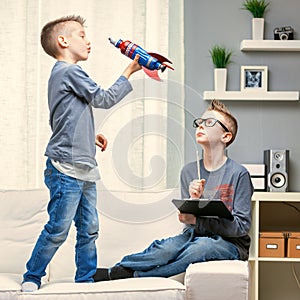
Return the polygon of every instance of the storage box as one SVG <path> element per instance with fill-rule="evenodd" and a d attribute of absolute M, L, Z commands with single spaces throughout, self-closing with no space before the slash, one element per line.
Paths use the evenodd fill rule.
<path fill-rule="evenodd" d="M 282 232 L 260 232 L 259 245 L 259 256 L 262 257 L 284 257 L 285 255 L 285 234 Z"/>
<path fill-rule="evenodd" d="M 292 258 L 300 258 L 300 232 L 289 232 L 288 235 L 288 240 L 287 253 L 287 257 Z"/>

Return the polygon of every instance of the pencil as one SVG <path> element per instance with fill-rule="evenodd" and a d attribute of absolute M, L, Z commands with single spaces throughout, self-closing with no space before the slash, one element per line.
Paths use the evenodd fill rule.
<path fill-rule="evenodd" d="M 197 165 L 198 177 L 199 181 L 201 179 L 200 170 L 200 166 L 199 153 L 197 149 L 196 153 L 197 159 L 196 157 L 197 161 L 196 159 Z"/>

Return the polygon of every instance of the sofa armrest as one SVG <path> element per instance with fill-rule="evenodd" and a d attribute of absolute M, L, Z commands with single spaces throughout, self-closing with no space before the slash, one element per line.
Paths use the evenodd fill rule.
<path fill-rule="evenodd" d="M 249 300 L 249 269 L 248 262 L 235 260 L 226 260 L 222 261 L 214 261 L 192 264 L 187 268 L 185 277 L 186 293 L 186 300 L 197 300 L 201 299 L 210 300 L 228 299 L 233 300 Z"/>

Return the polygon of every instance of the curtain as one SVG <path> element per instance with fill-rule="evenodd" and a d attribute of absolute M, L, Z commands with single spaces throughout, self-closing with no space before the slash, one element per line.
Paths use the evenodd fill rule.
<path fill-rule="evenodd" d="M 160 53 L 173 61 L 175 71 L 167 70 L 160 75 L 163 81 L 158 82 L 148 78 L 142 72 L 134 73 L 130 80 L 135 90 L 117 105 L 109 110 L 95 109 L 96 132 L 105 134 L 108 140 L 108 149 L 104 152 L 97 151 L 97 159 L 102 177 L 101 186 L 111 190 L 137 191 L 146 190 L 157 191 L 178 186 L 179 173 L 183 163 L 184 105 L 183 32 L 183 0 L 130 0 L 126 1 L 116 0 L 88 0 L 84 1 L 74 0 L 1 0 L 1 26 L 4 31 L 0 38 L 1 78 L 0 82 L 1 88 L 0 152 L 1 156 L 0 189 L 25 189 L 44 188 L 43 173 L 46 159 L 44 153 L 50 134 L 49 117 L 47 102 L 47 81 L 55 60 L 44 53 L 40 45 L 40 32 L 43 25 L 49 21 L 65 15 L 78 14 L 86 19 L 86 34 L 91 43 L 92 51 L 88 60 L 79 64 L 102 88 L 107 88 L 115 81 L 131 61 L 109 43 L 108 37 L 133 41 L 148 51 Z"/>

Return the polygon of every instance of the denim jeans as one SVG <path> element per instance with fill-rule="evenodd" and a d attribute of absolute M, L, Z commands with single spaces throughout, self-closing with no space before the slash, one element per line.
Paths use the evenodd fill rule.
<path fill-rule="evenodd" d="M 202 262 L 216 260 L 234 260 L 239 259 L 239 255 L 237 247 L 231 243 L 226 241 L 221 237 L 217 235 L 209 237 L 204 237 L 194 236 L 194 228 L 189 228 L 181 234 L 165 239 L 155 241 L 146 249 L 142 252 L 125 256 L 117 265 L 129 268 L 135 271 L 134 273 L 134 277 L 169 277 L 184 272 L 190 263 Z"/>
<path fill-rule="evenodd" d="M 97 263 L 97 255 L 95 241 L 98 236 L 99 225 L 96 204 L 97 199 L 95 182 L 91 182 L 81 181 L 63 174 L 54 168 L 49 158 L 47 161 L 47 167 L 44 173 L 45 177 L 45 183 L 50 192 L 50 199 L 47 209 L 49 216 L 49 220 L 42 231 L 33 250 L 31 257 L 26 265 L 27 271 L 24 275 L 24 281 L 30 281 L 35 283 L 40 286 L 42 277 L 46 274 L 45 271 L 48 264 L 58 249 L 66 239 L 71 225 L 74 220 L 77 232 L 75 251 L 75 262 L 77 268 L 75 278 L 75 282 L 93 282 L 93 276 L 96 271 Z"/>

